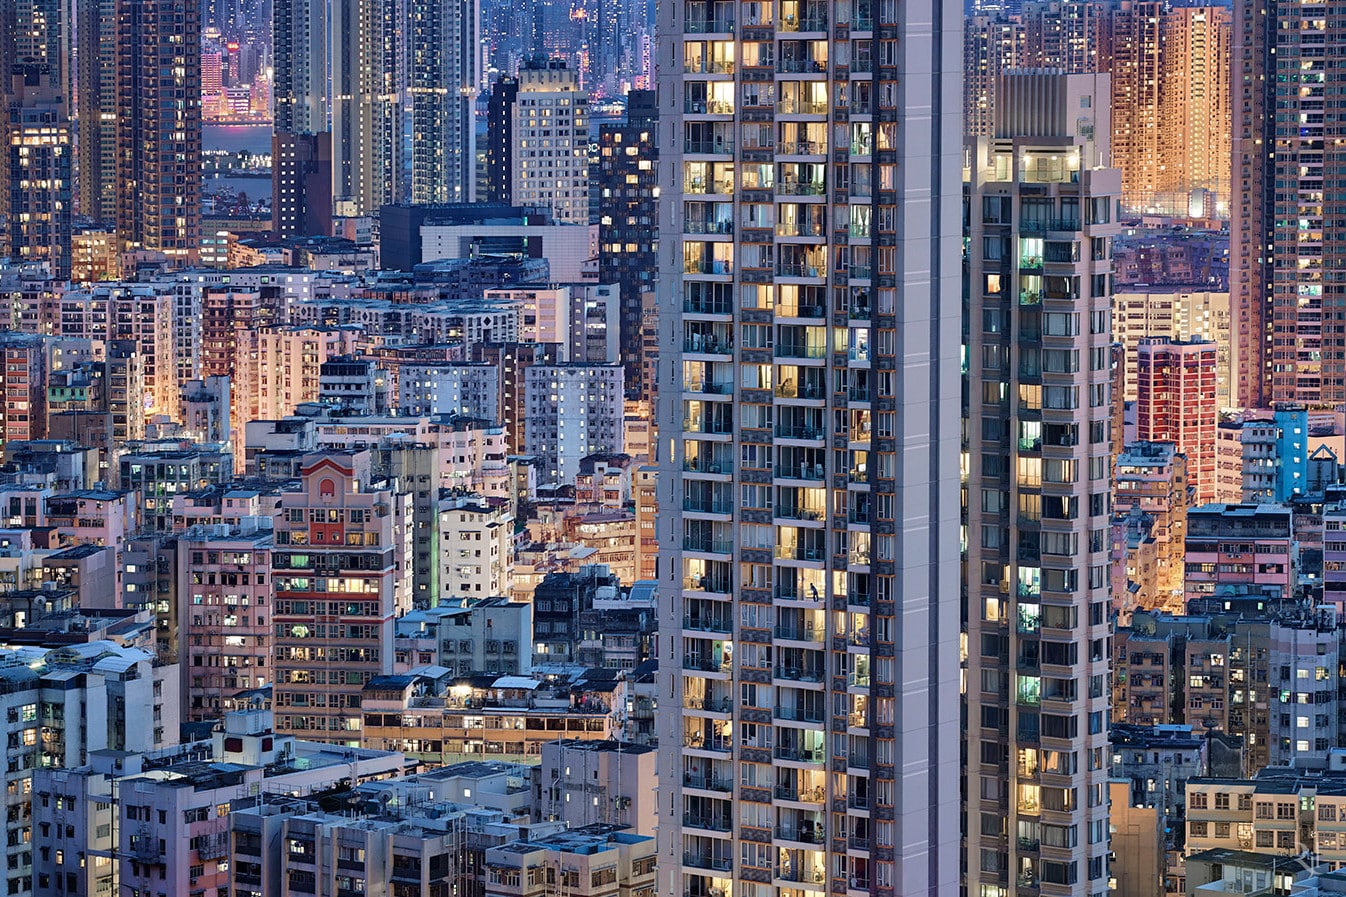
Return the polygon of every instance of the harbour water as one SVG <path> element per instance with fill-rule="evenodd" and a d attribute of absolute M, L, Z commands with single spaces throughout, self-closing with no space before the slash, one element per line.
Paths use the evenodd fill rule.
<path fill-rule="evenodd" d="M 202 141 L 202 148 L 206 151 L 248 152 L 254 154 L 266 154 L 270 152 L 271 140 L 271 128 L 270 124 L 254 125 L 213 125 L 207 124 L 203 126 Z"/>
<path fill-rule="evenodd" d="M 271 145 L 271 128 L 270 124 L 256 125 L 213 125 L 207 124 L 203 126 L 202 147 L 204 151 L 223 151 L 232 153 L 269 154 Z M 229 192 L 245 195 L 254 202 L 271 197 L 271 182 L 269 177 L 223 177 L 207 176 L 204 183 L 205 190 L 210 193 Z"/>

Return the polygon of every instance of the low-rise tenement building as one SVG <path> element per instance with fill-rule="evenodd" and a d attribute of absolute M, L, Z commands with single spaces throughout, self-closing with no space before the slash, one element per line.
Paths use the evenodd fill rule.
<path fill-rule="evenodd" d="M 532 605 L 499 597 L 479 599 L 475 598 L 444 602 L 435 608 L 412 611 L 396 621 L 396 673 L 406 673 L 418 667 L 437 665 L 457 675 L 480 673 L 507 675 L 528 675 L 531 671 Z"/>
<path fill-rule="evenodd" d="M 537 769 L 539 812 L 543 818 L 563 820 L 570 830 L 593 824 L 612 824 L 628 826 L 634 833 L 652 835 L 655 831 L 658 793 L 655 749 L 647 745 L 615 740 L 589 740 L 566 738 L 543 744 L 541 764 Z"/>
<path fill-rule="evenodd" d="M 411 579 L 408 566 L 412 536 L 410 497 L 383 483 L 372 482 L 369 452 L 319 452 L 306 456 L 298 489 L 283 492 L 273 527 L 272 576 L 275 600 L 272 616 L 274 700 L 277 731 L 354 746 L 360 743 L 360 697 L 362 688 L 376 676 L 392 673 L 395 654 L 394 620 L 411 609 Z"/>
<path fill-rule="evenodd" d="M 654 897 L 657 861 L 655 838 L 649 835 L 636 834 L 615 825 L 596 824 L 539 838 L 505 844 L 486 851 L 486 897 L 539 897 L 546 892 L 546 881 L 555 881 L 560 891 L 596 897 Z"/>
<path fill-rule="evenodd" d="M 1346 752 L 1336 749 L 1317 758 L 1296 759 L 1293 765 L 1267 767 L 1247 778 L 1190 777 L 1186 787 L 1187 811 L 1186 824 L 1189 859 L 1193 852 L 1218 849 L 1248 851 L 1262 855 L 1284 857 L 1311 853 L 1334 870 L 1346 867 Z"/>
<path fill-rule="evenodd" d="M 1253 897 L 1281 897 L 1292 894 L 1308 897 L 1305 887 L 1320 880 L 1331 867 L 1327 864 L 1319 864 L 1312 856 L 1276 855 L 1226 848 L 1189 852 L 1185 862 L 1184 894 L 1188 897 L 1211 897 L 1221 894 L 1236 893 Z"/>
<path fill-rule="evenodd" d="M 103 751 L 90 755 L 86 764 L 71 769 L 39 771 L 34 780 L 34 824 L 39 835 L 34 858 L 34 893 L 39 897 L 109 894 L 113 884 L 143 894 L 228 893 L 230 862 L 229 816 L 236 804 L 254 804 L 264 792 L 306 794 L 357 784 L 364 779 L 400 775 L 404 760 L 399 754 L 298 741 L 274 732 L 269 710 L 230 712 L 208 741 L 189 743 L 154 753 Z"/>
<path fill-rule="evenodd" d="M 1214 503 L 1192 508 L 1188 511 L 1185 545 L 1185 596 L 1188 601 L 1216 597 L 1230 590 L 1254 594 L 1270 600 L 1293 597 L 1299 545 L 1294 537 L 1292 513 L 1288 506 L 1272 504 L 1224 504 Z"/>
<path fill-rule="evenodd" d="M 241 897 L 296 893 L 325 881 L 335 883 L 337 893 L 377 893 L 392 897 L 488 897 L 511 879 L 512 862 L 487 859 L 501 848 L 526 844 L 506 856 L 534 858 L 541 849 L 553 862 L 527 865 L 535 882 L 526 893 L 541 895 L 548 887 L 559 893 L 565 873 L 591 872 L 571 892 L 631 897 L 645 892 L 653 870 L 648 836 L 619 824 L 596 824 L 567 828 L 567 821 L 540 813 L 531 783 L 534 768 L 495 761 L 462 762 L 406 778 L 366 782 L 343 794 L 264 796 L 257 800 L 237 801 L 229 818 L 231 837 L 229 864 L 234 895 Z M 608 871 L 616 872 L 616 892 L 609 887 Z M 581 860 L 592 857 L 592 869 Z"/>
<path fill-rule="evenodd" d="M 508 594 L 510 590 L 514 516 L 507 500 L 476 495 L 450 495 L 439 500 L 437 525 L 439 534 L 440 598 L 480 598 Z"/>
<path fill-rule="evenodd" d="M 239 691 L 271 685 L 271 634 L 273 598 L 271 571 L 272 531 L 270 518 L 249 518 L 242 525 L 216 524 L 192 527 L 177 542 L 179 652 L 186 720 L 197 721 L 219 718 L 227 699 Z"/>
<path fill-rule="evenodd" d="M 1180 604 L 1184 583 L 1184 555 L 1190 497 L 1185 456 L 1171 442 L 1140 442 L 1129 444 L 1115 462 L 1115 483 L 1113 501 L 1114 521 L 1138 511 L 1154 519 L 1148 535 L 1153 539 L 1156 564 L 1152 575 L 1141 586 L 1155 596 L 1150 600 L 1166 606 L 1175 601 Z M 1139 602 L 1142 609 L 1155 609 L 1155 605 Z"/>
<path fill-rule="evenodd" d="M 1338 743 L 1340 712 L 1334 681 L 1340 652 L 1341 625 L 1331 611 L 1292 606 L 1245 618 L 1239 613 L 1181 616 L 1135 613 L 1130 627 L 1118 628 L 1113 640 L 1112 691 L 1113 722 L 1143 725 L 1183 724 L 1244 739 L 1245 772 L 1305 755 L 1322 757 Z"/>
<path fill-rule="evenodd" d="M 1206 772 L 1205 740 L 1189 726 L 1152 726 L 1114 725 L 1111 730 L 1110 825 L 1115 856 L 1111 871 L 1116 881 L 1114 892 L 1119 897 L 1155 897 L 1159 894 L 1180 894 L 1181 862 L 1186 780 Z"/>
<path fill-rule="evenodd" d="M 33 894 L 41 857 L 37 848 L 50 837 L 35 821 L 34 778 L 38 772 L 81 766 L 96 751 L 148 751 L 176 742 L 178 723 L 177 666 L 157 664 L 153 655 L 137 647 L 124 647 L 111 640 L 72 643 L 56 648 L 28 646 L 0 650 L 0 718 L 4 722 L 6 762 L 0 808 L 3 812 L 6 894 L 21 895 Z M 42 627 L 38 631 L 52 641 L 66 641 L 65 633 Z"/>
<path fill-rule="evenodd" d="M 604 740 L 620 735 L 625 683 L 603 670 L 572 669 L 552 675 L 512 676 L 482 675 L 462 678 L 452 676 L 445 669 L 432 667 L 401 675 L 377 677 L 366 686 L 360 700 L 362 745 L 373 749 L 402 751 L 408 758 L 437 765 L 480 757 L 521 762 L 537 763 L 545 743 L 562 738 Z"/>

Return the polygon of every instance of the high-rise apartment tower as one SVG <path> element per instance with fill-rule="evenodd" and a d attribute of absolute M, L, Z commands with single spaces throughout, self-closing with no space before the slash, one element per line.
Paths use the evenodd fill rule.
<path fill-rule="evenodd" d="M 1346 22 L 1313 8 L 1272 0 L 1240 0 L 1233 7 L 1232 68 L 1233 149 L 1230 280 L 1236 356 L 1241 364 L 1237 404 L 1247 407 L 1267 407 L 1277 402 L 1296 401 L 1313 406 L 1333 406 L 1346 400 L 1346 194 L 1333 183 L 1333 176 L 1346 162 L 1346 124 L 1330 98 L 1346 88 L 1346 70 L 1328 63 L 1346 37 Z"/>
<path fill-rule="evenodd" d="M 201 25 L 199 0 L 124 0 L 116 4 L 117 132 L 116 179 L 118 237 L 123 247 L 161 252 L 173 263 L 188 263 L 197 257 L 200 242 L 201 146 L 200 53 Z"/>
<path fill-rule="evenodd" d="M 1102 897 L 1108 893 L 1107 749 L 1111 450 L 1111 254 L 1122 177 L 1108 165 L 1109 76 L 1034 72 L 1005 75 L 998 88 L 994 135 L 971 142 L 968 190 L 967 439 L 967 894 Z"/>
<path fill-rule="evenodd" d="M 956 894 L 958 887 L 958 562 L 957 477 L 962 23 L 959 3 L 946 0 L 757 3 L 679 0 L 659 4 L 660 328 L 661 545 L 660 678 L 660 891 L 663 897 Z"/>

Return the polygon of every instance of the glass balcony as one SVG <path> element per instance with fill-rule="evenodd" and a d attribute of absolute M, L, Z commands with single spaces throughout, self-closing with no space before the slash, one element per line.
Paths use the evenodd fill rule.
<path fill-rule="evenodd" d="M 684 827 L 695 828 L 721 832 L 731 832 L 731 822 L 729 817 L 713 814 L 687 813 L 684 817 Z"/>
<path fill-rule="evenodd" d="M 691 671 L 716 672 L 727 673 L 731 671 L 731 666 L 729 662 L 700 655 L 685 655 L 683 663 L 683 669 Z"/>

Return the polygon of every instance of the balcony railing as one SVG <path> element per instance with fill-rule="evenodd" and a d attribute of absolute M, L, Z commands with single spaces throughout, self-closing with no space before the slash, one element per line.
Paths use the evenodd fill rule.
<path fill-rule="evenodd" d="M 688 630 L 709 632 L 728 633 L 732 631 L 732 619 L 694 615 L 686 615 L 684 619 L 683 628 Z"/>
<path fill-rule="evenodd" d="M 730 18 L 699 18 L 686 20 L 684 29 L 687 33 L 700 34 L 724 33 L 729 34 L 734 32 L 734 20 Z"/>
<path fill-rule="evenodd" d="M 683 469 L 690 472 L 718 474 L 731 474 L 734 468 L 732 461 L 717 461 L 712 459 L 692 458 L 684 458 Z"/>
<path fill-rule="evenodd" d="M 686 139 L 684 143 L 684 152 L 690 154 L 732 154 L 736 148 L 733 140 L 716 139 L 710 140 L 702 140 Z"/>
<path fill-rule="evenodd" d="M 795 746 L 778 745 L 775 749 L 774 756 L 779 759 L 795 762 L 820 763 L 825 761 L 825 752 L 821 749 L 807 749 Z"/>
<path fill-rule="evenodd" d="M 775 434 L 778 438 L 804 440 L 823 440 L 826 436 L 825 432 L 819 427 L 801 426 L 778 424 L 775 429 Z"/>
<path fill-rule="evenodd" d="M 815 60 L 811 59 L 778 59 L 776 71 L 782 73 L 827 73 L 827 65 L 825 61 Z"/>
<path fill-rule="evenodd" d="M 787 865 L 777 865 L 775 872 L 775 877 L 780 880 L 811 883 L 822 883 L 825 879 L 825 871 L 822 867 L 801 868 L 797 863 Z"/>
<path fill-rule="evenodd" d="M 733 221 L 707 221 L 685 220 L 683 233 L 695 235 L 732 235 L 734 231 Z"/>
<path fill-rule="evenodd" d="M 729 395 L 733 393 L 734 386 L 733 382 L 721 383 L 715 383 L 704 380 L 690 380 L 683 383 L 684 392 L 711 395 Z"/>
<path fill-rule="evenodd" d="M 728 817 L 716 815 L 691 813 L 686 813 L 684 817 L 684 826 L 722 832 L 727 832 L 731 830 L 731 823 Z"/>
<path fill-rule="evenodd" d="M 776 185 L 775 192 L 780 195 L 793 196 L 820 196 L 825 194 L 825 184 L 818 182 L 800 182 L 783 180 Z M 820 107 L 825 110 L 827 106 Z"/>
<path fill-rule="evenodd" d="M 729 275 L 733 273 L 734 263 L 728 260 L 714 259 L 709 260 L 703 259 L 695 259 L 684 262 L 684 273 L 693 273 L 723 275 Z"/>
<path fill-rule="evenodd" d="M 731 663 L 723 661 L 717 661 L 711 658 L 695 655 L 685 655 L 683 664 L 683 668 L 687 670 L 710 672 L 720 672 L 727 673 L 731 671 Z"/>
<path fill-rule="evenodd" d="M 684 341 L 684 352 L 695 354 L 731 354 L 733 346 L 730 340 L 711 335 L 698 335 L 687 336 Z"/>
<path fill-rule="evenodd" d="M 683 699 L 685 709 L 700 710 L 710 712 L 727 713 L 732 710 L 732 702 L 726 698 L 713 698 L 709 699 L 697 697 L 688 697 Z"/>
<path fill-rule="evenodd" d="M 719 871 L 729 871 L 732 867 L 732 861 L 727 857 L 722 857 L 690 852 L 685 852 L 683 860 L 683 865 Z"/>
<path fill-rule="evenodd" d="M 820 521 L 824 519 L 825 515 L 822 509 L 791 506 L 783 506 L 776 510 L 774 516 L 778 518 L 811 521 Z"/>
<path fill-rule="evenodd" d="M 774 790 L 775 797 L 779 799 L 810 803 L 822 803 L 825 799 L 825 789 L 821 786 L 800 789 L 794 786 L 778 786 Z"/>
<path fill-rule="evenodd" d="M 710 593 L 728 594 L 730 590 L 729 578 L 702 576 L 694 577 L 686 577 L 683 582 L 684 590 L 705 592 Z"/>
<path fill-rule="evenodd" d="M 777 477 L 793 479 L 810 480 L 820 480 L 825 478 L 825 469 L 823 464 L 793 464 L 789 465 L 776 465 L 775 472 Z"/>
<path fill-rule="evenodd" d="M 806 546 L 805 545 L 777 545 L 774 551 L 774 556 L 778 558 L 808 561 L 821 561 L 825 559 L 826 551 L 822 546 Z"/>
<path fill-rule="evenodd" d="M 820 668 L 805 668 L 790 666 L 776 666 L 774 676 L 778 679 L 814 683 L 824 681 L 824 670 Z"/>
<path fill-rule="evenodd" d="M 733 549 L 733 541 L 729 539 L 698 539 L 686 538 L 684 542 L 684 551 L 730 554 Z"/>
<path fill-rule="evenodd" d="M 780 30 L 784 32 L 825 32 L 828 27 L 827 16 L 819 14 L 801 17 L 784 16 L 780 24 Z"/>
<path fill-rule="evenodd" d="M 684 772 L 684 786 L 727 793 L 732 791 L 732 784 L 730 780 L 704 774 Z"/>
<path fill-rule="evenodd" d="M 796 722 L 822 723 L 824 715 L 822 709 L 810 709 L 795 707 L 776 707 L 774 711 L 774 718 Z"/>
<path fill-rule="evenodd" d="M 804 141 L 783 141 L 778 143 L 776 149 L 779 154 L 788 155 L 825 155 L 827 151 L 827 143 L 823 141 Z"/>
<path fill-rule="evenodd" d="M 685 104 L 685 112 L 691 114 L 720 114 L 731 115 L 734 111 L 734 105 L 731 101 L 721 100 L 700 100 L 688 99 Z"/>
<path fill-rule="evenodd" d="M 807 384 L 797 385 L 790 381 L 776 385 L 773 395 L 783 398 L 797 398 L 813 400 L 819 400 L 826 398 L 826 391 L 822 385 Z M 816 306 L 798 310 L 804 312 L 812 312 L 816 310 L 817 314 L 790 315 L 794 316 L 821 316 L 821 312 Z"/>
<path fill-rule="evenodd" d="M 826 357 L 827 349 L 825 345 L 789 343 L 782 343 L 775 346 L 774 351 L 775 357 L 790 358 L 800 358 L 821 359 Z"/>
<path fill-rule="evenodd" d="M 696 300 L 688 299 L 684 301 L 684 312 L 696 314 L 733 314 L 733 304 L 726 300 Z"/>
<path fill-rule="evenodd" d="M 685 736 L 684 741 L 685 747 L 696 750 L 716 752 L 729 752 L 732 747 L 732 739 L 725 737 L 716 737 L 706 738 L 700 734 Z"/>
<path fill-rule="evenodd" d="M 776 837 L 803 843 L 820 844 L 825 841 L 825 826 L 821 823 L 813 825 L 799 826 L 777 826 L 776 831 Z"/>

